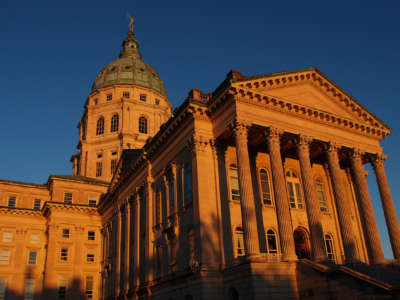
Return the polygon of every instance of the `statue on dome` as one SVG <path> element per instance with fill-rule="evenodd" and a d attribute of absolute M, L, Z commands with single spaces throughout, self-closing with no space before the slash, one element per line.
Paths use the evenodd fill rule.
<path fill-rule="evenodd" d="M 127 17 L 129 20 L 129 31 L 133 32 L 133 29 L 135 21 L 133 17 L 130 17 L 132 16 L 128 13 L 127 12 Z"/>

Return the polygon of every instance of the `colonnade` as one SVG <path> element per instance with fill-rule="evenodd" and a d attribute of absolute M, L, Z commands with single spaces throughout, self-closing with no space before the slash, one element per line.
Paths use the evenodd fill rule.
<path fill-rule="evenodd" d="M 379 154 L 362 153 L 359 149 L 352 149 L 351 162 L 351 170 L 354 175 L 354 186 L 358 201 L 359 211 L 363 226 L 366 244 L 370 263 L 381 263 L 384 259 L 383 252 L 366 180 L 362 159 L 362 155 L 366 155 L 372 163 L 376 176 L 392 247 L 395 258 L 400 258 L 400 230 L 384 168 L 384 157 Z M 232 127 L 235 138 L 238 171 L 241 194 L 241 210 L 246 254 L 249 259 L 260 254 L 255 208 L 252 189 L 247 137 L 249 124 L 236 120 Z M 283 260 L 295 260 L 296 258 L 292 227 L 281 154 L 280 139 L 284 131 L 271 127 L 265 130 L 265 137 L 266 147 L 269 151 L 273 186 L 275 193 L 275 206 Z M 303 187 L 310 232 L 311 245 L 314 260 L 318 261 L 326 259 L 320 209 L 311 167 L 310 150 L 311 138 L 299 134 L 297 141 L 297 151 L 301 169 Z M 339 162 L 338 152 L 342 146 L 327 142 L 324 149 L 329 169 L 335 198 L 346 262 L 359 260 L 355 243 L 355 233 L 350 214 L 350 202 L 343 187 L 344 181 Z"/>

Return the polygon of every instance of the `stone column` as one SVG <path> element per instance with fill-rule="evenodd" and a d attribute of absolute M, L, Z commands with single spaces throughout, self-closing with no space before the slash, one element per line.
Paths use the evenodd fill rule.
<path fill-rule="evenodd" d="M 137 288 L 139 285 L 139 278 L 140 266 L 139 268 L 140 260 L 140 189 L 138 188 L 137 187 L 134 202 L 134 219 L 133 242 L 133 248 L 132 255 L 134 258 L 133 262 L 134 266 L 133 277 L 133 286 Z"/>
<path fill-rule="evenodd" d="M 354 185 L 358 199 L 360 213 L 363 225 L 370 263 L 378 263 L 383 261 L 384 257 L 382 247 L 378 230 L 376 222 L 370 197 L 369 195 L 367 182 L 365 177 L 365 173 L 362 161 L 362 155 L 360 151 L 356 149 L 351 157 L 351 161 L 352 171 L 354 179 Z"/>
<path fill-rule="evenodd" d="M 358 260 L 355 242 L 355 237 L 353 229 L 352 218 L 350 211 L 350 206 L 348 202 L 349 200 L 344 187 L 345 186 L 340 167 L 339 163 L 338 152 L 338 147 L 333 144 L 329 144 L 327 148 L 327 155 L 329 168 L 335 197 L 336 201 L 336 204 L 343 242 L 345 254 L 345 258 L 346 262 L 350 262 Z"/>
<path fill-rule="evenodd" d="M 243 122 L 236 121 L 233 127 L 235 138 L 239 180 L 240 192 L 241 208 L 242 222 L 244 233 L 244 237 L 246 256 L 250 258 L 250 257 L 259 255 L 260 251 L 255 207 L 251 176 L 248 148 L 247 135 L 248 126 Z"/>
<path fill-rule="evenodd" d="M 311 165 L 310 159 L 309 146 L 313 139 L 304 136 L 300 136 L 297 148 L 301 171 L 302 176 L 303 190 L 304 188 L 306 207 L 310 231 L 311 243 L 314 260 L 321 261 L 326 259 L 326 254 L 324 242 L 324 235 L 321 220 L 321 215 L 319 202 L 316 191 Z"/>
<path fill-rule="evenodd" d="M 381 199 L 387 226 L 391 243 L 393 253 L 395 259 L 400 259 L 400 230 L 396 212 L 387 180 L 385 171 L 384 166 L 384 160 L 386 159 L 386 155 L 378 154 L 372 162 L 376 177 Z"/>
<path fill-rule="evenodd" d="M 279 235 L 283 260 L 296 260 L 297 258 L 295 251 L 295 247 L 293 235 L 293 231 L 289 206 L 289 202 L 287 194 L 286 183 L 283 170 L 282 159 L 280 149 L 280 136 L 283 132 L 276 128 L 271 128 L 266 134 L 269 151 L 271 167 L 272 179 L 274 190 L 275 205 L 277 216 Z"/>
<path fill-rule="evenodd" d="M 131 208 L 130 210 L 131 203 L 128 198 L 125 203 L 125 240 L 124 238 L 125 244 L 125 251 L 124 253 L 125 257 L 123 257 L 125 264 L 125 277 L 124 281 L 125 285 L 124 290 L 124 294 L 127 295 L 129 291 L 130 287 L 130 281 L 129 279 L 131 275 L 130 272 L 131 268 L 130 267 L 130 254 L 132 246 L 130 242 L 130 232 L 131 224 L 130 226 L 131 216 L 130 218 Z"/>

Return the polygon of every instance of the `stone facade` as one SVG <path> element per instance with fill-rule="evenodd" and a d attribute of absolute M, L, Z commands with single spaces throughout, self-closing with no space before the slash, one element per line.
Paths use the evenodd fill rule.
<path fill-rule="evenodd" d="M 207 94 L 193 88 L 185 100 L 172 114 L 162 81 L 151 67 L 142 61 L 132 28 L 124 42 L 120 58 L 106 66 L 99 74 L 85 105 L 79 128 L 78 152 L 72 156 L 73 175 L 51 176 L 45 185 L 0 181 L 1 240 L 0 245 L 0 299 L 196 299 L 378 299 L 399 298 L 400 229 L 386 178 L 380 141 L 390 133 L 390 128 L 343 91 L 316 68 L 255 76 L 246 76 L 231 70 L 216 90 Z M 374 167 L 395 260 L 391 262 L 384 258 L 363 168 L 368 162 Z"/>

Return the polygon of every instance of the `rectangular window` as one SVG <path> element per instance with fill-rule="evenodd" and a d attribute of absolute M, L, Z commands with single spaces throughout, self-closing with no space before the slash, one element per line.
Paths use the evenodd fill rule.
<path fill-rule="evenodd" d="M 65 238 L 69 238 L 70 237 L 70 233 L 69 229 L 62 229 L 62 237 Z"/>
<path fill-rule="evenodd" d="M 171 180 L 168 182 L 169 196 L 169 213 L 170 215 L 174 213 L 175 211 L 175 197 L 174 186 L 174 182 L 175 181 Z"/>
<path fill-rule="evenodd" d="M 86 286 L 85 290 L 86 298 L 88 299 L 92 299 L 93 297 L 93 283 L 94 281 L 92 276 L 87 276 L 86 279 Z"/>
<path fill-rule="evenodd" d="M 130 92 L 123 92 L 123 97 L 126 98 L 130 98 Z"/>
<path fill-rule="evenodd" d="M 34 265 L 36 264 L 37 256 L 37 252 L 35 251 L 30 251 L 29 254 L 28 264 L 30 265 Z"/>
<path fill-rule="evenodd" d="M 67 261 L 68 259 L 68 249 L 66 248 L 61 248 L 60 259 L 62 261 Z"/>
<path fill-rule="evenodd" d="M 111 162 L 111 173 L 113 176 L 115 172 L 117 167 L 117 161 L 116 159 L 112 159 Z"/>
<path fill-rule="evenodd" d="M 97 203 L 97 200 L 95 199 L 89 199 L 89 204 L 88 202 L 89 206 L 94 207 L 96 207 Z"/>
<path fill-rule="evenodd" d="M 13 232 L 5 231 L 3 233 L 3 242 L 12 242 L 13 238 Z"/>
<path fill-rule="evenodd" d="M 233 201 L 240 201 L 240 191 L 238 175 L 238 171 L 236 165 L 231 165 L 229 171 L 230 175 L 231 193 L 231 197 Z"/>
<path fill-rule="evenodd" d="M 140 94 L 140 100 L 146 102 L 146 95 L 144 94 Z"/>
<path fill-rule="evenodd" d="M 40 210 L 41 208 L 41 199 L 34 199 L 33 208 L 35 210 Z"/>
<path fill-rule="evenodd" d="M 68 192 L 67 192 L 65 193 L 64 194 L 64 203 L 67 204 L 72 204 L 72 200 L 73 196 L 72 193 Z"/>
<path fill-rule="evenodd" d="M 5 300 L 6 284 L 6 279 L 2 278 L 0 278 L 0 300 Z"/>
<path fill-rule="evenodd" d="M 88 231 L 88 240 L 95 240 L 95 232 L 93 231 Z"/>
<path fill-rule="evenodd" d="M 33 279 L 26 279 L 25 284 L 25 291 L 24 300 L 33 300 L 34 298 L 34 288 L 35 280 Z"/>
<path fill-rule="evenodd" d="M 97 162 L 96 165 L 96 177 L 101 177 L 102 175 L 102 162 Z"/>
<path fill-rule="evenodd" d="M 185 166 L 184 175 L 185 173 L 184 180 L 184 200 L 185 204 L 191 203 L 192 201 L 192 167 L 191 163 L 186 163 Z"/>
<path fill-rule="evenodd" d="M 67 283 L 66 279 L 65 278 L 60 276 L 58 282 L 58 299 L 66 299 Z"/>
<path fill-rule="evenodd" d="M 112 94 L 107 94 L 106 97 L 107 101 L 113 100 L 112 99 Z"/>
<path fill-rule="evenodd" d="M 8 199 L 8 207 L 13 208 L 17 207 L 16 206 L 16 197 L 14 196 L 10 196 Z"/>
<path fill-rule="evenodd" d="M 242 230 L 236 230 L 235 237 L 236 235 L 236 251 L 237 257 L 241 257 L 245 255 L 244 239 L 244 235 Z"/>
<path fill-rule="evenodd" d="M 90 263 L 94 262 L 95 260 L 95 254 L 93 249 L 88 249 L 87 252 L 86 261 Z"/>
<path fill-rule="evenodd" d="M 10 251 L 8 250 L 0 250 L 0 265 L 4 265 L 9 264 L 10 255 Z"/>
<path fill-rule="evenodd" d="M 39 234 L 35 233 L 34 233 L 30 235 L 30 243 L 35 244 L 39 243 Z"/>

